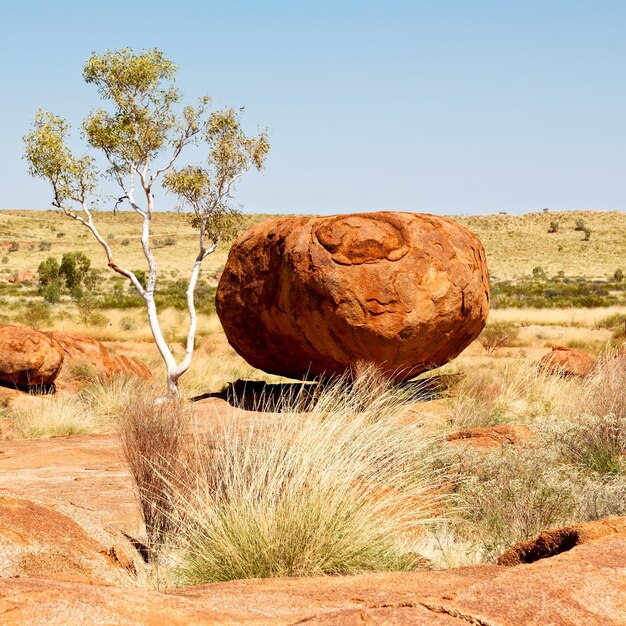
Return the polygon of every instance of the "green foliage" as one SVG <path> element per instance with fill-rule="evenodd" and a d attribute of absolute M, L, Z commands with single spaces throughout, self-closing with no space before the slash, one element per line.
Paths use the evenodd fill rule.
<path fill-rule="evenodd" d="M 558 221 L 554 220 L 552 220 L 548 229 L 548 233 L 557 233 L 559 229 L 559 225 Z"/>
<path fill-rule="evenodd" d="M 63 255 L 61 264 L 59 268 L 59 274 L 63 279 L 68 290 L 71 292 L 81 287 L 88 274 L 90 267 L 90 260 L 83 252 L 71 252 Z"/>
<path fill-rule="evenodd" d="M 55 206 L 60 207 L 67 201 L 84 202 L 89 193 L 93 191 L 95 182 L 95 173 L 93 161 L 90 157 L 76 158 L 66 144 L 66 139 L 69 132 L 69 126 L 63 119 L 51 113 L 41 110 L 36 114 L 32 130 L 24 137 L 25 149 L 25 157 L 29 164 L 29 172 L 32 176 L 42 178 L 50 182 L 53 189 Z"/>
<path fill-rule="evenodd" d="M 514 323 L 502 321 L 490 323 L 484 328 L 479 337 L 479 341 L 488 354 L 492 354 L 497 348 L 507 346 L 514 346 L 519 337 L 520 330 Z"/>
<path fill-rule="evenodd" d="M 613 276 L 613 280 L 618 283 L 623 281 L 624 277 L 624 273 L 621 269 L 617 269 L 614 273 Z"/>
<path fill-rule="evenodd" d="M 49 324 L 53 318 L 49 304 L 40 302 L 34 302 L 30 301 L 26 306 L 18 318 L 19 322 L 27 326 L 38 328 Z"/>
<path fill-rule="evenodd" d="M 169 235 L 161 238 L 155 238 L 153 242 L 153 247 L 159 249 L 157 248 L 162 248 L 176 245 L 176 237 L 173 235 Z"/>
<path fill-rule="evenodd" d="M 541 279 L 545 279 L 546 275 L 544 269 L 540 266 L 536 266 L 538 267 L 533 268 L 532 273 L 534 278 Z"/>
<path fill-rule="evenodd" d="M 550 278 L 533 271 L 533 277 L 520 279 L 515 281 L 491 281 L 491 308 L 553 308 L 576 307 L 582 308 L 614 306 L 620 304 L 626 304 L 626 283 L 566 277 L 562 274 Z"/>
<path fill-rule="evenodd" d="M 51 248 L 51 243 L 47 241 L 40 241 L 38 245 L 38 249 L 41 251 L 49 251 Z"/>

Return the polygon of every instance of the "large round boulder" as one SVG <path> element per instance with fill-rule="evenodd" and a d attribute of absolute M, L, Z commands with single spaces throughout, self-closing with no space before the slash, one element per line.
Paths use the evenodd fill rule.
<path fill-rule="evenodd" d="M 10 325 L 0 326 L 0 382 L 11 385 L 25 386 L 48 385 L 54 382 L 62 366 L 64 358 L 64 352 L 58 341 L 37 330 L 30 328 Z"/>
<path fill-rule="evenodd" d="M 489 282 L 484 250 L 478 238 L 461 225 L 442 217 L 408 213 L 385 212 L 324 217 L 290 217 L 265 221 L 245 231 L 233 244 L 217 290 L 217 312 L 231 346 L 252 365 L 269 373 L 300 379 L 344 374 L 363 363 L 372 363 L 396 380 L 407 379 L 453 359 L 479 335 L 486 321 L 489 304 Z"/>

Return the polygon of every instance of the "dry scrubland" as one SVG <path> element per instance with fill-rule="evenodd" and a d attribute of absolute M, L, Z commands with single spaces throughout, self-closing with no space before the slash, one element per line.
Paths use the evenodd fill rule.
<path fill-rule="evenodd" d="M 1 410 L 24 438 L 120 430 L 138 487 L 146 525 L 145 540 L 158 570 L 140 583 L 160 587 L 235 578 L 442 567 L 493 561 L 511 545 L 551 527 L 626 513 L 626 421 L 625 364 L 611 352 L 622 344 L 624 307 L 497 309 L 490 314 L 490 327 L 503 331 L 495 337 L 487 333 L 461 356 L 437 372 L 422 377 L 426 382 L 392 389 L 370 371 L 352 386 L 341 380 L 311 399 L 296 394 L 278 406 L 258 407 L 256 412 L 232 410 L 226 423 L 208 431 L 190 402 L 155 410 L 137 383 L 120 378 L 105 383 L 76 370 L 85 385 L 77 395 L 32 400 L 27 397 Z M 626 215 L 618 213 L 574 212 L 458 218 L 484 241 L 492 276 L 515 280 L 541 265 L 546 273 L 607 279 L 626 258 Z M 40 328 L 78 331 L 105 342 L 111 350 L 145 359 L 159 377 L 161 366 L 141 309 L 104 309 L 96 323 L 86 326 L 68 297 L 39 314 L 31 303 L 40 301 L 35 288 L 24 284 L 3 293 L 3 321 L 27 322 Z M 102 264 L 101 250 L 78 226 L 50 212 L 5 211 L 0 213 L 1 279 L 23 269 L 35 273 L 41 260 L 71 251 L 84 251 L 97 269 Z M 229 347 L 216 317 L 209 307 L 200 316 L 197 355 L 182 382 L 186 397 L 218 391 L 235 378 L 280 381 L 248 366 Z M 156 251 L 167 278 L 185 277 L 189 268 L 180 263 L 193 257 L 194 235 L 179 214 L 158 214 L 154 221 L 156 237 L 166 243 Z M 555 377 L 537 370 L 536 361 L 554 344 L 587 349 L 600 359 L 596 372 L 586 380 Z M 134 214 L 98 215 L 103 233 L 112 233 L 121 256 L 132 268 L 142 268 Z M 184 311 L 169 308 L 161 313 L 167 337 L 175 343 L 183 340 Z M 207 261 L 202 281 L 214 287 L 228 251 L 223 247 Z M 479 431 L 449 442 L 455 432 L 479 428 L 499 428 L 486 436 L 488 447 L 473 447 Z M 589 242 L 573 226 L 581 218 L 592 232 Z M 559 231 L 548 234 L 550 221 L 559 221 Z M 248 216 L 248 224 L 267 216 Z"/>
<path fill-rule="evenodd" d="M 512 279 L 532 273 L 533 267 L 540 266 L 551 276 L 562 270 L 566 276 L 582 276 L 590 278 L 605 278 L 619 268 L 626 256 L 626 214 L 618 212 L 586 211 L 569 211 L 516 215 L 500 214 L 452 218 L 477 234 L 485 246 L 491 274 L 499 279 Z M 71 250 L 85 252 L 96 267 L 102 262 L 102 251 L 85 229 L 54 211 L 32 211 L 0 210 L 0 252 L 9 258 L 6 269 L 12 271 L 25 269 L 36 270 L 38 264 L 49 256 Z M 186 273 L 187 267 L 181 267 L 180 259 L 193 259 L 196 238 L 184 215 L 176 213 L 155 214 L 153 225 L 156 238 L 165 241 L 169 235 L 176 237 L 176 246 L 165 246 L 156 252 L 162 267 L 167 272 Z M 115 215 L 108 211 L 97 216 L 101 232 L 114 235 L 113 248 L 130 267 L 142 267 L 143 256 L 139 247 L 138 216 L 128 212 L 120 212 Z M 210 274 L 224 264 L 228 246 L 222 246 L 205 262 L 205 273 Z M 589 241 L 583 241 L 584 233 L 574 230 L 578 219 L 583 219 L 591 234 Z M 244 227 L 273 215 L 246 215 Z M 52 245 L 50 251 L 39 251 L 39 241 L 49 241 Z M 560 224 L 557 233 L 548 233 L 552 221 Z M 20 244 L 20 249 L 14 253 L 8 252 L 13 242 Z M 127 246 L 121 245 L 125 238 L 131 243 Z"/>

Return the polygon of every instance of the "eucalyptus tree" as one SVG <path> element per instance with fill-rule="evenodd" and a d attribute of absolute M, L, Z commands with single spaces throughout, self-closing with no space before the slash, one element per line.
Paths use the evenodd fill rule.
<path fill-rule="evenodd" d="M 43 110 L 37 112 L 31 128 L 25 137 L 25 155 L 31 175 L 47 180 L 52 187 L 53 205 L 88 229 L 102 247 L 109 267 L 129 280 L 144 300 L 151 331 L 166 368 L 168 397 L 178 397 L 179 379 L 190 366 L 194 349 L 197 321 L 194 295 L 202 263 L 216 248 L 220 239 L 232 232 L 239 211 L 232 204 L 233 190 L 238 179 L 251 168 L 262 169 L 269 147 L 267 132 L 253 136 L 246 135 L 240 121 L 240 111 L 230 108 L 213 110 L 208 96 L 183 107 L 175 83 L 176 66 L 157 49 L 136 53 L 128 48 L 90 56 L 84 67 L 83 77 L 87 83 L 95 85 L 105 105 L 93 111 L 83 122 L 83 136 L 89 146 L 103 154 L 106 168 L 100 172 L 92 155 L 76 156 L 68 144 L 70 126 L 63 118 Z M 187 296 L 189 322 L 184 357 L 178 362 L 163 335 L 155 302 L 158 268 L 151 244 L 151 222 L 156 206 L 155 193 L 172 191 L 189 214 L 198 234 L 197 255 L 190 262 Z M 122 201 L 137 213 L 141 245 L 147 264 L 147 281 L 144 287 L 135 273 L 114 257 L 111 243 L 99 230 L 96 221 L 98 211 L 106 208 L 97 184 L 101 176 L 110 179 L 121 191 L 113 209 Z M 201 164 L 177 166 L 192 145 L 192 155 L 202 154 Z"/>

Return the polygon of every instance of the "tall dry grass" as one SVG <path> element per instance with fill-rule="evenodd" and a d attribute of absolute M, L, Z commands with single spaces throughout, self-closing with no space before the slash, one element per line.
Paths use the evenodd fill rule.
<path fill-rule="evenodd" d="M 171 460 L 163 466 L 167 456 L 162 448 L 149 448 L 139 455 L 135 446 L 126 446 L 136 478 L 147 473 L 158 487 L 140 491 L 145 511 L 159 510 L 167 521 L 168 550 L 176 555 L 176 580 L 188 584 L 243 578 L 329 574 L 417 568 L 423 561 L 418 552 L 423 527 L 440 514 L 443 495 L 437 491 L 442 479 L 437 463 L 440 453 L 436 440 L 417 422 L 406 424 L 407 398 L 391 387 L 363 383 L 351 386 L 345 379 L 329 384 L 319 393 L 307 414 L 298 413 L 283 402 L 281 413 L 251 414 L 236 410 L 208 437 L 194 433 L 192 453 L 179 454 L 180 465 L 173 471 Z M 148 411 L 141 419 L 149 425 L 153 419 Z M 161 434 L 155 435 L 157 441 L 169 439 Z M 293 398 L 298 408 L 301 399 Z"/>

